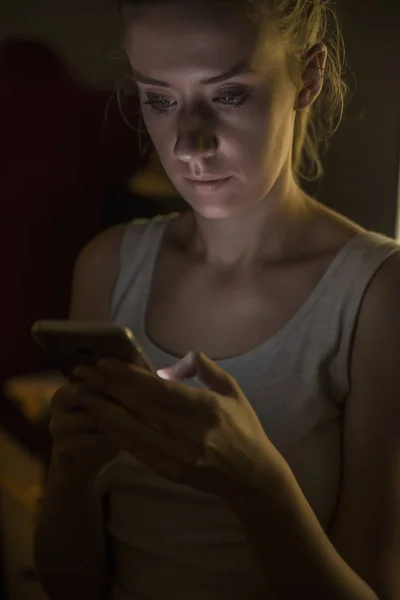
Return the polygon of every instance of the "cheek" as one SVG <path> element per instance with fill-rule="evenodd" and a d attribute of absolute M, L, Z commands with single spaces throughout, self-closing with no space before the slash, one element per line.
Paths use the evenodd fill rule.
<path fill-rule="evenodd" d="M 255 174 L 262 168 L 265 168 L 266 161 L 271 154 L 273 138 L 274 137 L 273 126 L 273 122 L 268 114 L 264 112 L 255 111 L 246 115 L 247 118 L 242 120 L 239 126 L 231 130 L 227 139 L 231 141 L 226 145 L 232 154 L 232 158 L 236 158 L 239 168 Z"/>
<path fill-rule="evenodd" d="M 256 174 L 262 167 L 264 171 L 266 162 L 271 160 L 274 153 L 274 146 L 278 137 L 279 123 L 282 118 L 282 111 L 277 111 L 272 97 L 263 90 L 255 94 L 251 101 L 227 120 L 226 129 L 227 148 L 231 148 L 232 155 L 236 157 L 240 165 L 246 166 L 246 170 Z"/>
<path fill-rule="evenodd" d="M 254 110 L 251 124 L 249 127 L 247 135 L 251 147 L 252 157 L 256 168 L 256 164 L 263 167 L 268 166 L 273 170 L 280 167 L 283 161 L 286 160 L 290 151 L 293 137 L 294 113 L 285 102 L 274 102 L 269 105 L 258 107 L 258 110 Z"/>
<path fill-rule="evenodd" d="M 144 123 L 153 145 L 164 167 L 166 167 L 174 158 L 174 149 L 176 138 L 176 133 L 173 119 L 167 116 L 152 114 L 144 118 Z"/>

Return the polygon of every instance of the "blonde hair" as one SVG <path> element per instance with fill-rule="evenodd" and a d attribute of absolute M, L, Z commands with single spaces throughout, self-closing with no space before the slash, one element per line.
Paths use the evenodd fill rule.
<path fill-rule="evenodd" d="M 288 45 L 288 69 L 295 83 L 301 90 L 304 59 L 308 51 L 316 45 L 322 43 L 327 47 L 327 59 L 323 75 L 324 83 L 321 93 L 313 104 L 307 108 L 297 111 L 294 130 L 292 161 L 293 172 L 296 178 L 315 182 L 323 173 L 321 151 L 326 149 L 328 141 L 337 130 L 341 122 L 348 91 L 348 87 L 344 79 L 344 73 L 346 64 L 344 42 L 335 8 L 331 0 L 185 0 L 184 5 L 192 3 L 208 6 L 213 10 L 225 7 L 231 16 L 235 12 L 245 14 L 248 18 L 258 24 L 272 19 L 279 32 Z M 180 0 L 116 0 L 125 19 L 129 17 L 135 9 L 146 7 L 152 4 L 174 4 Z"/>

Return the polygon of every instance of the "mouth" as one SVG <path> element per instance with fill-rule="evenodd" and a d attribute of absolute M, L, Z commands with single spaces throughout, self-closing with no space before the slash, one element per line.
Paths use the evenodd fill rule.
<path fill-rule="evenodd" d="M 231 180 L 232 176 L 223 178 L 203 179 L 192 179 L 185 177 L 185 181 L 189 184 L 191 188 L 197 191 L 207 193 L 213 192 L 219 190 Z"/>

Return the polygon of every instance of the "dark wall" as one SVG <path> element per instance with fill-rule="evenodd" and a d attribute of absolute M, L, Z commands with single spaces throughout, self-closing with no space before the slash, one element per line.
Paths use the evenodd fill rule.
<path fill-rule="evenodd" d="M 119 24 L 113 0 L 0 0 L 0 41 L 11 35 L 26 36 L 38 38 L 53 47 L 72 70 L 76 79 L 98 86 L 108 87 L 113 85 L 116 73 L 120 66 L 120 38 Z"/>
<path fill-rule="evenodd" d="M 342 125 L 332 140 L 330 149 L 325 161 L 326 174 L 321 184 L 317 186 L 317 194 L 321 201 L 369 229 L 377 230 L 391 236 L 396 233 L 400 156 L 400 2 L 367 3 L 356 0 L 340 0 L 340 4 L 348 61 L 356 79 L 357 85 L 353 98 L 346 111 Z M 353 77 L 349 80 L 354 89 Z"/>

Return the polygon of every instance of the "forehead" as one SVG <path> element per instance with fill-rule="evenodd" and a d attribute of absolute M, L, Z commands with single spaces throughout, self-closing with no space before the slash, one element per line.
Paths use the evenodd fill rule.
<path fill-rule="evenodd" d="M 239 63 L 245 63 L 255 70 L 261 71 L 282 61 L 283 55 L 283 45 L 271 28 L 260 28 L 249 21 L 235 19 L 218 15 L 208 15 L 203 12 L 183 9 L 178 6 L 160 7 L 154 6 L 145 10 L 130 20 L 125 32 L 125 47 L 133 69 L 155 78 L 165 76 L 165 73 L 185 72 L 189 75 L 201 71 L 205 73 L 222 72 Z"/>

